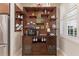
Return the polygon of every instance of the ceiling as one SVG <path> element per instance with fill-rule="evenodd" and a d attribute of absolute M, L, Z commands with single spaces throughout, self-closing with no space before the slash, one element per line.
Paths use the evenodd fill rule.
<path fill-rule="evenodd" d="M 60 4 L 56 3 L 22 3 L 20 4 L 24 7 L 39 7 L 37 6 L 46 7 L 50 7 L 55 6 Z"/>

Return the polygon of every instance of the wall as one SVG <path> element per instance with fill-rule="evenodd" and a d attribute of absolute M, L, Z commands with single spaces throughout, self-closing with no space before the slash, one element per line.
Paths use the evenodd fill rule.
<path fill-rule="evenodd" d="M 15 32 L 15 6 L 12 2 L 10 5 L 10 53 L 12 56 L 17 55 L 23 55 L 21 54 L 22 52 L 22 32 Z"/>
<path fill-rule="evenodd" d="M 59 49 L 59 45 L 60 33 L 60 4 L 54 4 L 55 7 L 56 5 L 57 10 L 56 8 L 57 14 L 56 12 L 57 17 L 55 18 L 57 18 L 56 22 L 57 28 L 56 32 L 57 36 L 57 51 Z"/>
<path fill-rule="evenodd" d="M 64 55 L 73 56 L 77 56 L 75 55 L 79 56 L 79 23 L 78 25 L 79 19 L 79 14 L 78 10 L 79 10 L 78 4 L 77 4 L 71 3 L 73 4 L 61 4 L 60 7 L 60 37 L 61 35 L 59 42 L 60 44 L 59 45 L 60 49 Z M 77 31 L 77 37 L 69 36 L 68 37 L 67 30 L 67 22 L 73 21 L 72 20 L 76 21 Z M 74 24 L 74 23 L 73 22 L 73 24 Z"/>
<path fill-rule="evenodd" d="M 55 18 L 57 18 L 56 23 L 56 27 L 57 27 L 56 31 L 57 39 L 57 51 L 59 49 L 59 45 L 60 33 L 60 4 L 58 3 L 51 3 L 51 6 L 55 6 L 56 8 L 56 13 L 57 17 Z"/>

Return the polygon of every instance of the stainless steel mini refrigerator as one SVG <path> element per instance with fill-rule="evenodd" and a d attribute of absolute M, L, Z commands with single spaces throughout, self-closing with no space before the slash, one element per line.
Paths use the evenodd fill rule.
<path fill-rule="evenodd" d="M 8 24 L 9 18 L 10 17 L 6 14 L 0 14 L 0 56 L 7 56 L 8 54 L 8 44 L 9 46 L 8 41 L 8 26 L 9 22 Z"/>

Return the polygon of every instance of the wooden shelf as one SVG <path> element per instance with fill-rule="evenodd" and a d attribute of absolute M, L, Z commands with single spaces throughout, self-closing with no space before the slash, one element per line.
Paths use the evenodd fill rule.
<path fill-rule="evenodd" d="M 44 25 L 44 23 L 35 23 L 38 25 Z"/>
<path fill-rule="evenodd" d="M 15 16 L 16 14 L 15 19 L 15 32 L 19 32 L 23 30 L 21 29 L 17 30 L 17 29 L 16 25 L 19 24 L 18 27 L 20 26 L 23 20 L 23 19 L 19 18 L 18 19 L 18 15 L 23 16 L 23 18 L 24 18 L 24 14 L 22 10 L 16 5 L 15 6 Z"/>
<path fill-rule="evenodd" d="M 15 12 L 23 15 L 24 15 L 23 11 L 17 11 Z"/>
<path fill-rule="evenodd" d="M 16 32 L 22 31 L 20 30 L 16 30 Z"/>
<path fill-rule="evenodd" d="M 50 15 L 48 14 L 41 14 L 41 17 L 48 17 Z"/>
<path fill-rule="evenodd" d="M 51 18 L 49 19 L 55 21 L 57 19 L 55 18 Z"/>
<path fill-rule="evenodd" d="M 38 18 L 35 16 L 29 16 L 29 18 Z"/>
<path fill-rule="evenodd" d="M 15 19 L 18 20 L 22 21 L 24 19 L 18 18 Z"/>

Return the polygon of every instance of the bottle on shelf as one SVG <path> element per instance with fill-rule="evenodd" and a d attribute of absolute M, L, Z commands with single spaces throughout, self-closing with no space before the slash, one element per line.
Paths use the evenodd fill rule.
<path fill-rule="evenodd" d="M 44 38 L 44 43 L 46 40 L 46 38 Z"/>
<path fill-rule="evenodd" d="M 43 38 L 43 36 L 41 40 L 43 42 L 44 41 Z"/>
<path fill-rule="evenodd" d="M 33 40 L 35 43 L 36 40 L 34 36 Z"/>
<path fill-rule="evenodd" d="M 35 41 L 37 42 L 38 40 L 36 37 Z"/>

